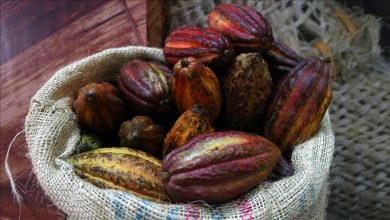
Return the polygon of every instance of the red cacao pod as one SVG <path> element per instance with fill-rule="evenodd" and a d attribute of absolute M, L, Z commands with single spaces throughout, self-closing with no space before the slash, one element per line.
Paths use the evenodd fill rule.
<path fill-rule="evenodd" d="M 276 86 L 273 94 L 269 101 L 265 114 L 262 128 L 264 136 L 275 143 L 285 153 L 291 150 L 292 146 L 306 140 L 316 133 L 320 125 L 322 119 L 330 103 L 332 96 L 332 80 L 328 65 L 317 58 L 313 57 L 308 57 L 288 72 L 288 74 L 281 79 Z"/>
<path fill-rule="evenodd" d="M 222 103 L 222 97 L 219 82 L 217 77 L 211 69 L 199 62 L 193 61 L 189 61 L 186 58 L 179 61 L 174 67 L 174 75 L 172 87 L 174 100 L 179 111 L 182 113 L 192 106 L 198 104 L 204 107 L 207 111 L 211 121 L 214 122 L 217 118 L 220 112 Z"/>
<path fill-rule="evenodd" d="M 150 63 L 142 60 L 133 60 L 123 65 L 117 79 L 119 88 L 125 99 L 133 109 L 143 114 L 161 114 L 166 112 L 170 109 L 172 104 L 171 93 L 170 75 L 168 75 L 154 63 Z"/>
<path fill-rule="evenodd" d="M 236 198 L 254 187 L 266 179 L 279 159 L 281 154 L 279 148 L 271 142 L 264 138 L 253 134 L 235 131 L 227 131 L 202 134 L 196 137 L 182 147 L 176 149 L 166 156 L 162 165 L 162 176 L 168 193 L 172 199 L 184 202 L 189 202 L 197 200 L 201 200 L 211 204 L 217 204 L 226 202 Z"/>
<path fill-rule="evenodd" d="M 173 75 L 172 69 L 170 68 L 164 63 L 156 61 L 148 61 L 149 64 L 153 65 L 158 69 L 162 71 L 163 71 L 163 72 L 166 77 L 168 81 L 169 86 L 171 86 L 172 85 Z"/>
<path fill-rule="evenodd" d="M 181 59 L 190 57 L 194 61 L 202 62 L 206 65 L 216 67 L 224 65 L 234 58 L 234 51 L 233 46 L 227 38 L 219 32 L 215 30 L 207 28 L 189 27 L 185 27 L 173 31 L 166 39 L 163 51 L 167 63 L 173 65 Z"/>
<path fill-rule="evenodd" d="M 272 33 L 272 29 L 266 18 L 259 12 L 248 7 L 237 4 L 218 4 L 210 13 L 208 17 L 208 23 L 209 27 L 218 30 L 230 39 L 234 46 L 237 53 L 246 52 L 259 52 L 263 54 L 269 50 L 274 40 Z"/>
<path fill-rule="evenodd" d="M 299 55 L 285 44 L 281 41 L 275 40 L 272 45 L 272 46 L 269 51 L 268 50 L 264 57 L 268 62 L 273 64 L 274 65 L 289 67 L 293 67 L 304 60 L 304 58 Z"/>
<path fill-rule="evenodd" d="M 278 82 L 284 75 L 294 67 L 304 60 L 304 58 L 299 55 L 285 44 L 281 41 L 275 40 L 272 45 L 272 46 L 268 52 L 264 55 L 264 58 L 267 62 L 274 82 Z"/>

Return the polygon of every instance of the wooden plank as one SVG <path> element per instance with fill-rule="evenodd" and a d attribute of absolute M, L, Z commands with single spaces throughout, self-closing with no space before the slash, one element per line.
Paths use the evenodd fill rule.
<path fill-rule="evenodd" d="M 3 47 L 1 47 L 1 65 L 30 46 L 40 41 L 58 30 L 68 24 L 82 16 L 87 12 L 90 11 L 104 3 L 104 0 L 88 1 L 73 1 L 57 0 L 55 1 L 33 1 L 24 3 L 16 10 L 11 10 L 10 12 L 4 11 L 6 17 L 0 20 L 0 24 L 2 35 L 1 39 Z"/>
<path fill-rule="evenodd" d="M 20 54 L 4 64 L 0 67 L 1 75 L 1 118 L 0 118 L 2 134 L 1 143 L 2 149 L 5 149 L 7 145 L 18 130 L 22 130 L 23 119 L 28 110 L 30 99 L 36 92 L 56 70 L 70 63 L 96 52 L 109 48 L 132 45 L 140 45 L 147 40 L 145 35 L 140 43 L 135 36 L 134 31 L 140 31 L 146 28 L 146 21 L 136 26 L 137 30 L 132 29 L 128 22 L 128 16 L 125 12 L 124 7 L 121 1 L 110 1 L 90 13 L 71 23 L 49 37 L 30 47 Z M 140 9 L 133 3 L 128 5 L 135 9 Z M 138 15 L 146 17 L 145 10 L 144 13 Z M 140 5 L 144 4 L 144 1 L 139 1 Z"/>
<path fill-rule="evenodd" d="M 132 45 L 148 45 L 147 17 L 151 11 L 155 17 L 160 9 L 152 9 L 148 7 L 160 7 L 160 3 L 147 5 L 146 0 L 125 0 L 99 1 L 83 8 L 79 4 L 84 5 L 93 1 L 55 1 L 9 1 L 1 3 L 1 21 L 2 26 L 1 33 L 1 55 L 6 54 L 2 59 L 2 63 L 0 67 L 0 103 L 1 109 L 0 116 L 0 161 L 4 161 L 6 152 L 9 144 L 16 133 L 24 128 L 24 117 L 26 116 L 31 98 L 42 85 L 60 68 L 91 54 L 110 48 Z M 10 153 L 9 161 L 14 177 L 19 176 L 19 186 L 31 186 L 27 182 L 29 172 L 31 165 L 26 156 L 26 141 L 23 133 L 14 143 Z M 22 219 L 56 219 L 61 218 L 56 209 L 46 207 L 48 203 L 44 202 L 37 205 L 31 197 L 35 197 L 38 193 L 42 194 L 42 190 L 35 184 L 36 188 L 30 190 L 25 196 L 27 200 L 21 208 L 22 212 Z M 1 204 L 7 203 L 7 206 L 0 206 L 0 219 L 10 219 L 19 218 L 19 207 L 12 202 L 8 180 L 5 175 L 4 166 L 0 166 L 0 182 Z M 23 34 L 35 33 L 33 37 L 11 37 Z M 21 26 L 14 29 L 10 28 L 10 24 L 18 24 Z M 40 13 L 54 21 L 45 21 Z M 10 45 L 17 45 L 15 51 L 10 51 Z M 27 10 L 29 17 L 20 12 Z M 36 27 L 36 31 L 24 31 Z M 40 22 L 45 22 L 43 26 L 36 25 Z M 154 36 L 163 35 L 155 31 Z M 30 17 L 33 21 L 24 21 Z M 60 13 L 47 12 L 52 10 Z M 33 212 L 38 209 L 38 213 Z M 63 13 L 60 8 L 64 9 Z M 156 44 L 152 46 L 160 46 Z M 46 214 L 42 214 L 46 210 Z"/>
<path fill-rule="evenodd" d="M 164 43 L 165 31 L 167 27 L 166 24 L 165 19 L 163 19 L 167 16 L 168 10 L 167 12 L 167 7 L 168 5 L 166 0 L 148 0 L 146 1 L 147 7 L 147 40 L 147 44 L 150 46 L 157 47 L 161 47 Z"/>
<path fill-rule="evenodd" d="M 46 219 L 51 220 L 64 220 L 64 213 L 56 208 L 49 199 L 44 194 L 41 188 L 37 185 L 36 180 L 34 176 L 30 177 L 27 172 L 27 174 L 18 179 L 19 185 L 22 190 L 23 199 L 23 203 L 20 207 L 13 202 L 13 198 L 11 192 L 10 185 L 1 185 L 0 188 L 1 193 L 0 202 L 0 219 L 3 220 L 9 219 L 38 220 Z"/>

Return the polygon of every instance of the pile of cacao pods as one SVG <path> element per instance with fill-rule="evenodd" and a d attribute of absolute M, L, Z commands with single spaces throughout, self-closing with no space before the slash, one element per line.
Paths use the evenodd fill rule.
<path fill-rule="evenodd" d="M 212 204 L 224 203 L 236 198 L 254 188 L 263 181 L 268 180 L 281 161 L 287 164 L 294 145 L 305 141 L 316 133 L 332 97 L 331 76 L 327 63 L 315 57 L 303 58 L 283 43 L 274 39 L 270 24 L 260 13 L 250 8 L 236 4 L 220 4 L 213 9 L 208 17 L 209 28 L 185 27 L 173 31 L 166 39 L 163 51 L 166 63 L 147 60 L 133 60 L 123 65 L 113 81 L 90 83 L 79 90 L 73 108 L 79 120 L 82 130 L 81 141 L 74 154 L 66 158 L 73 165 L 77 175 L 98 187 L 126 191 L 138 196 L 158 202 L 188 202 L 199 200 Z"/>

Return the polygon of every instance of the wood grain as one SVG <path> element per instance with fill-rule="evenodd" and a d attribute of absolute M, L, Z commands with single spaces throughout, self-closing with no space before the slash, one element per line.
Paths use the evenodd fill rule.
<path fill-rule="evenodd" d="M 1 42 L 0 91 L 1 95 L 0 130 L 0 161 L 4 161 L 8 146 L 12 139 L 24 126 L 24 119 L 27 113 L 31 98 L 44 83 L 60 68 L 91 54 L 110 48 L 132 45 L 141 45 L 160 46 L 156 41 L 152 44 L 148 37 L 147 20 L 152 13 L 155 20 L 160 12 L 163 1 L 158 0 L 148 5 L 146 0 L 78 1 L 66 0 L 44 1 L 1 1 Z M 13 144 L 10 155 L 9 162 L 14 176 L 20 176 L 19 185 L 31 186 L 26 182 L 31 165 L 26 155 L 26 145 L 24 133 Z M 4 166 L 0 166 L 1 175 L 0 182 L 1 203 L 8 201 L 10 206 L 0 206 L 0 219 L 13 219 L 19 216 L 10 213 L 19 213 L 19 207 L 12 202 L 8 180 L 4 171 Z M 29 198 L 26 205 L 22 206 L 22 216 L 26 216 L 26 212 L 31 214 L 30 219 L 38 219 L 42 215 L 29 213 L 36 209 L 39 213 L 46 210 L 46 203 L 38 207 L 37 204 L 30 204 L 33 200 Z M 36 184 L 25 195 L 28 199 L 31 194 L 36 194 L 42 191 Z M 56 208 L 48 208 L 48 213 L 54 213 L 50 219 L 59 217 Z M 154 31 L 153 37 L 161 38 L 159 31 Z M 36 208 L 31 210 L 27 208 L 29 206 Z M 12 211 L 5 211 L 12 207 Z M 160 20 L 164 19 L 160 15 Z"/>
<path fill-rule="evenodd" d="M 23 198 L 23 203 L 20 207 L 12 201 L 13 199 L 9 185 L 1 185 L 0 188 L 1 193 L 0 202 L 0 219 L 3 220 L 9 219 L 38 220 L 46 219 L 51 220 L 64 220 L 64 214 L 53 205 L 49 198 L 47 198 L 41 188 L 37 187 L 37 183 L 35 177 L 32 175 L 25 175 L 19 178 L 18 177 L 19 186 L 22 192 Z"/>
<path fill-rule="evenodd" d="M 161 47 L 164 43 L 165 37 L 165 30 L 168 28 L 164 19 L 161 19 L 166 17 L 168 12 L 167 10 L 168 5 L 167 1 L 163 0 L 147 0 L 147 12 L 148 16 L 147 23 L 147 44 L 151 46 L 157 47 Z"/>
<path fill-rule="evenodd" d="M 1 61 L 1 65 L 30 46 L 35 43 L 57 31 L 62 27 L 84 15 L 87 12 L 92 10 L 102 4 L 104 0 L 88 1 L 72 1 L 58 0 L 56 1 L 28 1 L 20 8 L 18 10 L 10 11 L 5 10 L 5 19 L 2 19 L 0 23 L 2 35 L 1 41 L 4 46 L 0 49 L 2 54 Z M 17 4 L 17 2 L 5 2 L 8 4 Z M 37 11 L 43 12 L 38 14 Z"/>

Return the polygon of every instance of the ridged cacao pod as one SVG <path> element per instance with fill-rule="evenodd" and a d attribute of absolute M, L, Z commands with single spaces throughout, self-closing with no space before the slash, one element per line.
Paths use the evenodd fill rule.
<path fill-rule="evenodd" d="M 119 128 L 121 123 L 126 120 L 128 110 L 126 105 L 119 96 L 119 91 L 114 86 L 107 82 L 100 83 L 90 83 L 79 89 L 77 97 L 73 105 L 73 109 L 82 125 L 90 129 L 94 132 L 102 136 L 108 136 L 113 133 L 116 133 Z"/>
<path fill-rule="evenodd" d="M 258 53 L 243 53 L 236 57 L 228 71 L 227 74 L 222 83 L 222 92 L 224 99 L 224 111 L 225 121 L 230 128 L 242 130 L 253 130 L 260 127 L 259 124 L 262 112 L 271 92 L 272 85 L 272 81 L 267 64 Z"/>
<path fill-rule="evenodd" d="M 328 65 L 317 58 L 313 57 L 309 57 L 300 63 L 290 71 L 279 82 L 275 88 L 266 110 L 262 127 L 264 136 L 280 147 L 283 153 L 290 151 L 293 145 L 300 143 L 306 140 L 316 133 L 320 125 L 322 119 L 330 103 L 332 96 L 332 80 Z"/>
<path fill-rule="evenodd" d="M 248 52 L 258 52 L 263 54 L 269 50 L 274 40 L 272 33 L 272 29 L 268 21 L 257 11 L 245 6 L 237 4 L 218 4 L 210 13 L 208 17 L 208 23 L 209 27 L 217 30 L 223 33 L 223 35 L 227 36 L 233 44 L 237 53 Z"/>
<path fill-rule="evenodd" d="M 221 91 L 218 79 L 214 72 L 211 69 L 199 62 L 193 61 L 189 61 L 186 58 L 179 61 L 174 67 L 174 75 L 172 88 L 174 100 L 179 111 L 182 113 L 192 106 L 198 104 L 204 107 L 207 111 L 211 121 L 214 122 L 217 118 L 220 112 L 222 103 L 222 98 Z"/>
<path fill-rule="evenodd" d="M 170 68 L 164 63 L 156 61 L 148 61 L 149 64 L 153 65 L 164 73 L 168 81 L 169 86 L 171 86 L 172 85 L 173 75 L 172 69 Z"/>
<path fill-rule="evenodd" d="M 162 166 L 163 170 L 161 175 L 166 186 L 166 190 L 171 198 L 178 201 L 189 202 L 197 200 L 201 200 L 211 204 L 217 204 L 226 202 L 236 198 L 253 188 L 267 178 L 280 157 L 280 151 L 278 147 L 263 137 L 247 133 L 235 131 L 200 134 L 183 146 L 172 151 L 163 161 Z"/>
<path fill-rule="evenodd" d="M 196 104 L 183 113 L 177 120 L 171 129 L 166 136 L 164 140 L 163 151 L 163 155 L 166 155 L 173 150 L 185 144 L 193 138 L 198 135 L 204 133 L 209 133 L 215 131 L 208 117 L 207 111 L 201 106 Z"/>
<path fill-rule="evenodd" d="M 274 81 L 275 82 L 279 81 L 282 76 L 284 75 L 294 67 L 304 60 L 304 58 L 299 55 L 285 44 L 281 41 L 275 40 L 272 45 L 272 46 L 268 52 L 264 55 L 264 59 L 266 60 L 269 65 L 269 67 L 272 77 Z"/>
<path fill-rule="evenodd" d="M 234 50 L 233 46 L 227 38 L 219 32 L 215 30 L 207 28 L 189 27 L 185 27 L 173 31 L 166 39 L 163 51 L 167 63 L 173 65 L 181 59 L 190 57 L 195 61 L 201 62 L 206 65 L 216 67 L 224 65 L 234 58 Z"/>
<path fill-rule="evenodd" d="M 119 88 L 125 99 L 133 109 L 143 114 L 153 114 L 157 115 L 165 113 L 170 109 L 172 104 L 170 82 L 171 75 L 167 74 L 154 63 L 150 63 L 142 60 L 133 60 L 123 65 L 117 79 Z"/>
<path fill-rule="evenodd" d="M 120 147 L 128 147 L 141 150 L 157 157 L 161 157 L 162 153 L 162 144 L 165 136 L 165 132 L 163 127 L 155 124 L 151 118 L 147 116 L 135 116 L 132 120 L 128 121 L 122 123 L 119 131 L 120 143 Z"/>
<path fill-rule="evenodd" d="M 118 148 L 102 148 L 80 154 L 73 155 L 67 158 L 68 163 L 73 164 L 76 174 L 88 182 L 100 188 L 109 189 L 113 189 L 131 193 L 136 196 L 161 203 L 170 201 L 165 191 L 164 185 L 159 177 L 161 169 L 161 161 L 156 158 L 141 151 L 125 148 Z"/>

